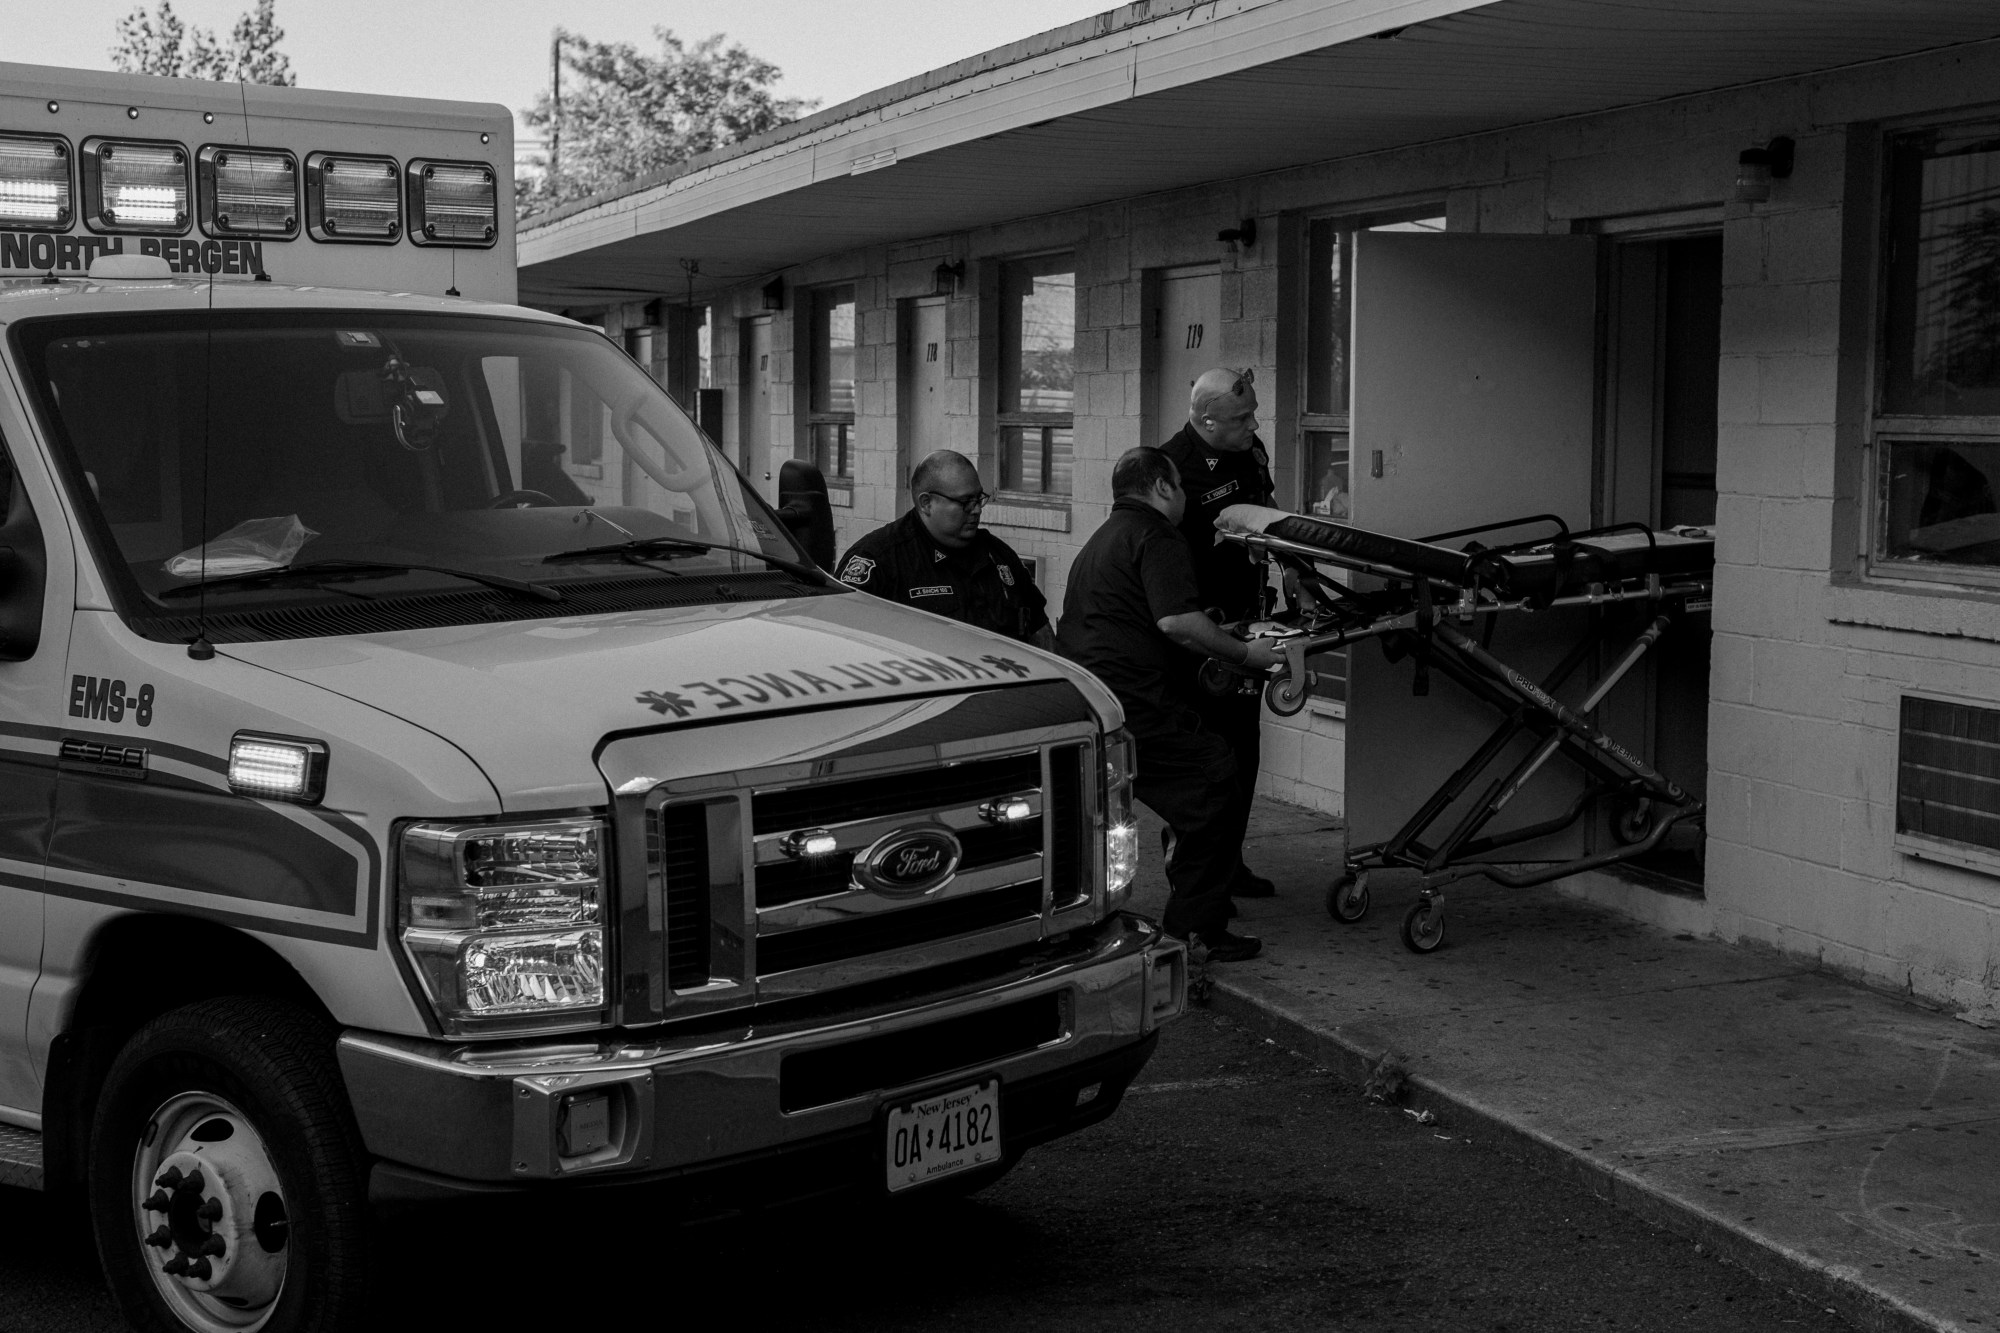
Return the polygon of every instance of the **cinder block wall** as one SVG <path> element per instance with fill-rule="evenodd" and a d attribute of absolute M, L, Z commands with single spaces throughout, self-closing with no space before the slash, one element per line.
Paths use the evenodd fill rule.
<path fill-rule="evenodd" d="M 2000 44 L 1988 43 L 1846 71 L 1255 177 L 819 260 L 784 274 L 789 294 L 825 282 L 854 281 L 863 311 L 855 507 L 839 516 L 842 543 L 894 516 L 896 301 L 929 293 L 938 256 L 967 258 L 969 278 L 949 307 L 952 440 L 993 478 L 993 431 L 982 385 L 991 373 L 993 259 L 1073 248 L 1079 261 L 1075 495 L 1070 505 L 1012 505 L 988 521 L 1023 553 L 1040 559 L 1044 587 L 1059 606 L 1070 559 L 1107 510 L 1109 463 L 1128 446 L 1164 439 L 1179 423 L 1150 420 L 1144 306 L 1149 272 L 1183 264 L 1221 262 L 1224 326 L 1218 362 L 1254 366 L 1277 447 L 1282 500 L 1297 502 L 1291 424 L 1297 397 L 1298 276 L 1292 267 L 1298 216 L 1442 205 L 1452 231 L 1564 233 L 1640 216 L 1722 216 L 1725 274 L 1719 398 L 1718 561 L 1711 688 L 1708 889 L 1700 901 L 1590 879 L 1575 886 L 1660 921 L 1774 946 L 1891 988 L 1954 1005 L 1993 1004 L 2000 956 L 2000 877 L 1918 858 L 1899 848 L 1893 826 L 1898 705 L 1911 689 L 2000 705 L 2000 599 L 1870 585 L 1859 570 L 1863 433 L 1870 390 L 1876 201 L 1870 123 L 1988 105 L 2000 80 Z M 1313 713 L 1267 723 L 1266 791 L 1336 813 L 1347 781 L 1340 718 Z M 1797 138 L 1797 168 L 1764 205 L 1728 204 L 1737 152 L 1784 133 Z M 792 348 L 803 333 L 796 304 L 777 319 L 772 346 L 786 386 L 799 384 Z M 717 304 L 716 346 L 736 347 L 735 321 L 756 311 L 754 286 Z M 1266 240 L 1245 254 L 1215 242 L 1216 230 L 1254 216 Z M 772 425 L 773 441 L 805 440 L 788 395 Z"/>

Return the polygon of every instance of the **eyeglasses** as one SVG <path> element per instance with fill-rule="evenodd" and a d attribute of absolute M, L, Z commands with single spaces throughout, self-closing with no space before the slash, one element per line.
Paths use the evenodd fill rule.
<path fill-rule="evenodd" d="M 1254 384 L 1254 368 L 1245 368 L 1240 371 L 1224 367 L 1236 378 L 1229 392 L 1234 396 L 1240 396 L 1245 393 L 1249 386 Z"/>
<path fill-rule="evenodd" d="M 942 492 L 932 491 L 922 493 L 946 500 L 970 512 L 981 511 L 992 497 L 982 489 L 965 496 L 957 496 Z"/>

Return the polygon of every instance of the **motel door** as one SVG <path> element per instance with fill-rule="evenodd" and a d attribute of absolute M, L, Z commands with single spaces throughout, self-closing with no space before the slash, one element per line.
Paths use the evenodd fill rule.
<path fill-rule="evenodd" d="M 1596 238 L 1362 232 L 1355 235 L 1351 444 L 1352 521 L 1361 527 L 1414 538 L 1528 514 L 1557 513 L 1574 529 L 1589 527 L 1592 505 L 1597 273 Z M 1440 673 L 1432 672 L 1428 696 L 1414 697 L 1411 660 L 1390 663 L 1373 641 L 1352 649 L 1346 744 L 1346 806 L 1351 846 L 1388 839 L 1498 724 L 1500 716 Z M 1582 624 L 1567 613 L 1504 617 L 1491 643 L 1494 654 L 1538 678 L 1552 668 Z M 1580 788 L 1573 766 L 1549 763 L 1489 829 L 1496 832 L 1553 817 L 1565 809 Z M 1565 833 L 1507 850 L 1507 859 L 1551 859 L 1582 854 L 1583 822 Z M 1482 793 L 1476 784 L 1424 842 L 1442 837 L 1458 811 Z M 1562 695 L 1574 700 L 1588 666 Z"/>
<path fill-rule="evenodd" d="M 1155 342 L 1153 410 L 1145 442 L 1154 445 L 1164 444 L 1187 422 L 1191 384 L 1203 371 L 1221 364 L 1220 272 L 1215 266 L 1163 270 L 1152 331 Z"/>
<path fill-rule="evenodd" d="M 771 457 L 771 321 L 768 316 L 747 321 L 743 337 L 741 376 L 740 468 L 744 476 L 760 486 L 760 494 L 775 502 L 776 492 L 775 472 L 776 462 Z"/>
<path fill-rule="evenodd" d="M 909 475 L 916 462 L 946 446 L 946 378 L 949 361 L 946 297 L 929 297 L 905 302 L 900 350 L 899 382 L 900 386 L 898 460 L 896 476 L 897 514 L 906 511 L 914 500 L 909 491 Z"/>

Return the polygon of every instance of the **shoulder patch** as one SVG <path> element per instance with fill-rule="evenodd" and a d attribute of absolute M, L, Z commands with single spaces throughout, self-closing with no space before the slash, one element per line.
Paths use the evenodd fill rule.
<path fill-rule="evenodd" d="M 996 573 L 1003 584 L 1012 588 L 1015 584 L 1014 574 L 1010 566 L 1004 562 L 995 562 Z"/>
<path fill-rule="evenodd" d="M 840 581 L 858 587 L 868 583 L 876 566 L 875 560 L 857 554 L 850 556 L 839 576 Z"/>

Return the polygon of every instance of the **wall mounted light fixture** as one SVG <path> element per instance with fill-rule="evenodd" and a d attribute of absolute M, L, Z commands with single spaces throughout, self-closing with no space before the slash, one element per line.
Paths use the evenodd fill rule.
<path fill-rule="evenodd" d="M 939 263 L 934 270 L 934 293 L 938 295 L 952 295 L 956 293 L 966 273 L 966 261 L 960 260 L 955 262 L 946 260 Z"/>
<path fill-rule="evenodd" d="M 784 281 L 782 277 L 775 277 L 761 288 L 761 308 L 767 311 L 776 311 L 784 309 Z"/>
<path fill-rule="evenodd" d="M 1242 249 L 1253 248 L 1256 242 L 1257 227 L 1255 218 L 1243 218 L 1236 227 L 1222 230 L 1217 235 L 1217 241 L 1235 243 Z"/>
<path fill-rule="evenodd" d="M 1787 179 L 1792 173 L 1794 165 L 1795 143 L 1791 137 L 1777 136 L 1763 147 L 1747 149 L 1739 153 L 1738 170 L 1732 197 L 1738 202 L 1761 203 L 1770 200 L 1772 179 Z"/>

